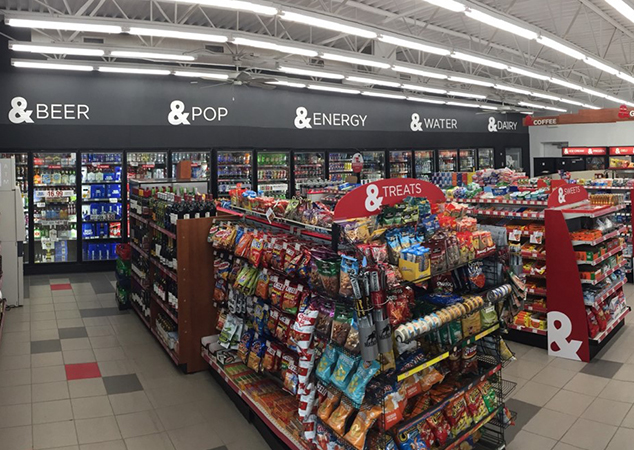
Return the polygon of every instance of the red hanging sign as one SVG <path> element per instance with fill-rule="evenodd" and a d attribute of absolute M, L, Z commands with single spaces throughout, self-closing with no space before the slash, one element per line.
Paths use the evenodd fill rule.
<path fill-rule="evenodd" d="M 444 203 L 446 199 L 442 191 L 436 186 L 429 182 L 416 179 L 406 178 L 404 179 L 386 179 L 360 186 L 348 193 L 337 203 L 334 213 L 334 220 L 339 221 L 354 218 L 366 217 L 378 214 L 383 206 L 390 206 L 401 202 L 407 197 L 425 197 L 432 203 Z"/>
<path fill-rule="evenodd" d="M 352 160 L 352 169 L 354 173 L 360 173 L 362 170 L 364 166 L 364 159 L 361 153 L 357 153 L 353 155 Z"/>
<path fill-rule="evenodd" d="M 552 192 L 549 197 L 548 202 L 548 208 L 554 208 L 566 205 L 570 205 L 588 200 L 588 194 L 584 187 L 576 184 L 567 184 L 560 186 L 552 185 Z"/>
<path fill-rule="evenodd" d="M 634 155 L 634 147 L 610 147 L 609 152 L 610 155 Z"/>
<path fill-rule="evenodd" d="M 606 155 L 607 151 L 605 147 L 563 147 L 562 150 L 562 156 L 599 156 Z"/>

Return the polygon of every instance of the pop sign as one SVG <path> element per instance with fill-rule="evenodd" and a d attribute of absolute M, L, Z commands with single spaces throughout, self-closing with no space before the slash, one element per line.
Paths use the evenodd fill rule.
<path fill-rule="evenodd" d="M 382 206 L 390 206 L 401 202 L 407 197 L 425 197 L 432 203 L 442 203 L 446 201 L 444 194 L 438 187 L 428 182 L 416 179 L 404 178 L 406 179 L 387 179 L 360 186 L 346 195 L 337 203 L 334 213 L 334 220 L 339 221 L 353 218 L 366 217 L 378 214 Z"/>

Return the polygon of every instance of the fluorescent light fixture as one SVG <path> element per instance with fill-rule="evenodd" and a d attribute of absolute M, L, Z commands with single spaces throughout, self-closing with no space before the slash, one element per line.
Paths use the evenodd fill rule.
<path fill-rule="evenodd" d="M 519 105 L 531 108 L 540 109 L 545 109 L 545 106 L 537 104 L 526 102 L 519 102 Z"/>
<path fill-rule="evenodd" d="M 185 32 L 155 28 L 131 27 L 129 30 L 129 34 L 142 36 L 167 38 L 188 40 L 219 43 L 224 43 L 228 41 L 227 36 L 209 34 L 203 33 Z"/>
<path fill-rule="evenodd" d="M 12 66 L 20 68 L 43 69 L 59 70 L 82 71 L 86 72 L 94 70 L 93 66 L 85 65 L 64 64 L 46 63 L 41 62 L 19 61 L 12 61 Z"/>
<path fill-rule="evenodd" d="M 391 65 L 385 62 L 370 59 L 353 57 L 331 53 L 322 53 L 321 57 L 325 59 L 359 65 L 374 67 L 383 69 L 387 69 L 391 67 Z"/>
<path fill-rule="evenodd" d="M 559 100 L 560 102 L 572 105 L 578 106 L 582 106 L 585 105 L 581 102 L 576 101 L 564 98 L 560 98 Z"/>
<path fill-rule="evenodd" d="M 401 88 L 401 83 L 376 79 L 362 77 L 354 76 L 347 76 L 345 80 L 356 83 L 360 83 L 368 85 L 376 85 L 395 88 Z"/>
<path fill-rule="evenodd" d="M 626 104 L 627 102 L 625 100 L 621 99 L 611 96 L 608 96 L 604 98 L 607 100 L 615 103 L 622 104 Z"/>
<path fill-rule="evenodd" d="M 362 95 L 372 97 L 384 98 L 389 99 L 393 99 L 402 100 L 406 99 L 406 95 L 392 94 L 369 91 L 364 91 L 363 90 Z"/>
<path fill-rule="evenodd" d="M 122 27 L 111 25 L 104 25 L 74 22 L 47 20 L 38 20 L 26 19 L 8 18 L 6 20 L 6 24 L 13 27 L 60 30 L 71 31 L 89 32 L 115 34 L 122 33 Z"/>
<path fill-rule="evenodd" d="M 323 19 L 308 15 L 287 11 L 281 11 L 279 17 L 283 20 L 300 23 L 307 25 L 339 32 L 362 37 L 370 39 L 374 39 L 378 37 L 377 33 L 372 31 L 348 25 L 338 22 Z"/>
<path fill-rule="evenodd" d="M 587 104 L 585 104 L 581 105 L 585 108 L 591 109 L 594 110 L 599 110 L 603 108 L 599 107 L 593 105 Z"/>
<path fill-rule="evenodd" d="M 408 67 L 396 65 L 392 66 L 392 70 L 399 72 L 431 78 L 440 79 L 447 79 L 447 75 L 426 71 Z"/>
<path fill-rule="evenodd" d="M 308 85 L 308 89 L 320 91 L 323 91 L 339 93 L 354 94 L 359 94 L 362 92 L 359 90 L 342 88 L 326 86 L 322 85 Z"/>
<path fill-rule="evenodd" d="M 447 105 L 464 107 L 475 108 L 479 108 L 480 106 L 481 105 L 475 104 L 464 103 L 458 102 L 451 102 L 451 101 L 446 103 Z"/>
<path fill-rule="evenodd" d="M 436 6 L 440 7 L 456 12 L 463 12 L 466 10 L 466 6 L 454 0 L 425 0 L 426 2 Z"/>
<path fill-rule="evenodd" d="M 537 37 L 537 42 L 552 49 L 565 54 L 575 59 L 579 60 L 584 59 L 584 55 L 580 52 L 564 44 L 544 36 Z"/>
<path fill-rule="evenodd" d="M 501 85 L 497 85 L 497 83 L 494 87 L 499 90 L 501 90 L 515 93 L 525 95 L 530 95 L 531 93 L 530 91 L 513 87 L 509 86 Z"/>
<path fill-rule="evenodd" d="M 265 49 L 274 50 L 283 53 L 293 54 L 311 57 L 316 57 L 319 53 L 315 51 L 292 46 L 276 44 L 271 42 L 237 37 L 232 40 L 233 44 Z"/>
<path fill-rule="evenodd" d="M 54 54 L 85 56 L 102 56 L 106 53 L 102 50 L 98 49 L 64 47 L 37 45 L 13 44 L 9 43 L 10 49 L 14 51 L 35 53 Z"/>
<path fill-rule="evenodd" d="M 629 5 L 622 0 L 604 0 L 626 18 L 632 22 L 634 22 L 634 9 Z"/>
<path fill-rule="evenodd" d="M 432 88 L 415 85 L 407 84 L 403 84 L 402 87 L 404 89 L 423 92 L 438 94 L 444 95 L 448 92 L 447 91 L 443 89 Z"/>
<path fill-rule="evenodd" d="M 442 56 L 448 56 L 451 52 L 449 50 L 421 43 L 414 41 L 393 36 L 385 35 L 381 35 L 378 39 L 383 42 L 393 45 L 401 47 L 409 48 L 411 49 Z"/>
<path fill-rule="evenodd" d="M 521 114 L 529 115 L 533 115 L 535 113 L 531 111 L 520 111 Z"/>
<path fill-rule="evenodd" d="M 276 85 L 295 88 L 305 88 L 307 84 L 284 81 L 280 80 L 281 81 L 274 81 L 266 82 L 266 84 Z"/>
<path fill-rule="evenodd" d="M 508 71 L 521 75 L 536 79 L 545 81 L 549 79 L 551 77 L 544 75 L 535 73 L 521 68 L 510 66 L 509 65 L 508 70 Z"/>
<path fill-rule="evenodd" d="M 616 76 L 630 83 L 634 84 L 634 77 L 628 74 L 621 72 L 620 72 L 616 74 Z"/>
<path fill-rule="evenodd" d="M 560 112 L 567 112 L 567 110 L 559 108 L 548 106 L 544 106 L 543 108 L 547 110 L 555 111 Z"/>
<path fill-rule="evenodd" d="M 533 40 L 537 38 L 538 34 L 535 32 L 501 19 L 477 10 L 467 9 L 464 13 L 469 17 L 485 24 L 517 35 L 526 39 Z"/>
<path fill-rule="evenodd" d="M 619 72 L 619 70 L 615 68 L 609 66 L 595 59 L 590 57 L 586 57 L 584 61 L 585 62 L 590 65 L 596 68 L 612 75 L 617 75 Z"/>
<path fill-rule="evenodd" d="M 467 54 L 460 52 L 454 52 L 450 55 L 454 58 L 477 64 L 478 64 L 497 69 L 504 70 L 508 69 L 508 65 L 487 59 L 472 55 Z"/>
<path fill-rule="evenodd" d="M 495 83 L 484 81 L 468 78 L 456 76 L 450 76 L 449 81 L 461 83 L 486 87 L 493 87 Z"/>
<path fill-rule="evenodd" d="M 569 88 L 576 90 L 581 90 L 584 88 L 583 87 L 573 83 L 555 78 L 550 78 L 550 81 L 555 84 Z"/>
<path fill-rule="evenodd" d="M 590 95 L 595 96 L 601 98 L 607 98 L 608 96 L 609 95 L 587 88 L 583 87 L 581 90 L 581 91 Z"/>
<path fill-rule="evenodd" d="M 539 93 L 540 92 L 531 92 L 530 95 L 535 97 L 549 100 L 560 101 L 561 99 L 559 97 L 551 95 Z"/>
<path fill-rule="evenodd" d="M 139 51 L 111 51 L 110 56 L 122 58 L 143 59 L 159 59 L 163 60 L 184 61 L 193 61 L 196 59 L 194 56 L 181 54 L 175 54 L 159 53 Z"/>
<path fill-rule="evenodd" d="M 175 76 L 195 78 L 217 79 L 218 80 L 227 80 L 230 76 L 227 74 L 216 73 L 206 72 L 182 71 L 175 71 L 174 74 Z"/>
<path fill-rule="evenodd" d="M 465 92 L 453 91 L 449 91 L 446 95 L 461 97 L 467 98 L 482 99 L 487 99 L 486 95 L 476 94 Z"/>
<path fill-rule="evenodd" d="M 486 105 L 480 105 L 479 107 L 483 109 L 490 110 L 498 110 L 498 107 Z"/>
<path fill-rule="evenodd" d="M 406 98 L 408 99 L 406 100 L 412 101 L 425 103 L 434 104 L 446 104 L 446 101 L 429 99 L 417 97 L 413 97 L 411 96 Z"/>
<path fill-rule="evenodd" d="M 171 70 L 154 69 L 132 68 L 120 67 L 116 67 L 102 66 L 98 68 L 98 72 L 111 73 L 131 74 L 148 75 L 169 75 Z"/>
<path fill-rule="evenodd" d="M 283 66 L 279 66 L 278 70 L 282 72 L 291 74 L 330 79 L 343 79 L 346 77 L 341 74 L 329 72 L 325 72 L 317 70 L 306 69 L 291 67 Z"/>
<path fill-rule="evenodd" d="M 203 6 L 207 6 L 224 9 L 229 9 L 241 11 L 251 12 L 256 14 L 273 16 L 279 12 L 276 8 L 240 0 L 172 0 L 179 3 L 197 4 Z"/>

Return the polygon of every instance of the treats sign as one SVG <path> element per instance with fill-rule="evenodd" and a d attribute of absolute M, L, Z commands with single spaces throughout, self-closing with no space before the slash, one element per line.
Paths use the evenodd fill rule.
<path fill-rule="evenodd" d="M 548 208 L 558 207 L 566 205 L 570 205 L 588 200 L 588 193 L 583 186 L 566 184 L 566 185 L 554 188 L 548 200 Z"/>
<path fill-rule="evenodd" d="M 335 221 L 371 216 L 379 213 L 382 206 L 390 206 L 401 202 L 407 197 L 425 197 L 432 203 L 446 202 L 444 194 L 437 186 L 425 181 L 407 178 L 405 179 L 387 179 L 360 186 L 343 197 L 336 205 L 334 216 Z"/>

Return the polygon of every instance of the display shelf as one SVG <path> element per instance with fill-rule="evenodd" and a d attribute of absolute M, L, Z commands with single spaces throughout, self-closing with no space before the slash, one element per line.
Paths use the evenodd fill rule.
<path fill-rule="evenodd" d="M 595 307 L 603 302 L 619 290 L 623 286 L 624 286 L 628 279 L 623 279 L 614 285 L 610 287 L 594 298 L 596 299 L 592 305 L 586 305 L 589 306 Z"/>
<path fill-rule="evenodd" d="M 586 245 L 595 246 L 605 241 L 616 237 L 621 234 L 625 233 L 627 229 L 627 226 L 623 226 L 618 229 L 608 233 L 601 237 L 593 241 L 571 241 L 572 245 L 575 246 L 582 245 Z"/>
<path fill-rule="evenodd" d="M 87 203 L 103 202 L 104 203 L 114 203 L 114 204 L 122 202 L 120 198 L 81 198 L 82 202 Z"/>
<path fill-rule="evenodd" d="M 524 306 L 524 310 L 535 312 L 538 312 L 547 313 L 548 311 L 547 307 L 544 307 L 540 305 L 534 304 L 528 304 Z"/>
<path fill-rule="evenodd" d="M 178 320 L 177 316 L 173 314 L 171 310 L 167 307 L 166 303 L 164 300 L 160 299 L 156 293 L 152 291 L 150 297 L 150 298 L 154 300 L 163 311 L 177 324 L 178 324 Z"/>
<path fill-rule="evenodd" d="M 523 326 L 512 323 L 507 325 L 509 329 L 536 334 L 545 336 L 547 335 L 547 331 L 546 330 L 542 330 L 530 327 Z"/>
<path fill-rule="evenodd" d="M 478 204 L 482 203 L 489 204 L 513 205 L 536 206 L 541 206 L 546 207 L 548 202 L 547 201 L 531 200 L 521 200 L 507 199 L 485 198 L 477 198 L 473 199 L 458 199 L 455 201 L 466 203 L 473 203 Z"/>
<path fill-rule="evenodd" d="M 133 242 L 129 242 L 129 245 L 140 254 L 145 258 L 149 258 L 149 257 L 148 253 L 136 244 Z"/>
<path fill-rule="evenodd" d="M 149 261 L 163 273 L 175 281 L 178 281 L 178 277 L 176 273 L 172 270 L 162 265 L 155 257 L 149 256 Z"/>
<path fill-rule="evenodd" d="M 589 209 L 585 209 L 577 208 L 573 209 L 563 210 L 562 211 L 566 220 L 585 217 L 590 218 L 596 218 L 607 215 L 615 213 L 627 207 L 627 205 L 622 204 L 620 205 L 611 206 L 597 205 L 591 205 Z"/>
<path fill-rule="evenodd" d="M 118 241 L 122 240 L 122 239 L 121 235 L 117 237 L 103 237 L 91 238 L 83 237 L 82 240 L 86 242 L 91 242 L 100 241 L 104 242 L 113 241 Z"/>
<path fill-rule="evenodd" d="M 546 288 L 540 289 L 528 288 L 527 291 L 527 293 L 532 295 L 539 296 L 547 296 L 547 292 Z"/>
<path fill-rule="evenodd" d="M 539 279 L 546 279 L 547 275 L 545 274 L 533 273 L 529 271 L 523 271 L 522 273 L 528 277 Z"/>
<path fill-rule="evenodd" d="M 457 450 L 462 443 L 471 436 L 477 432 L 485 425 L 493 420 L 498 414 L 502 412 L 503 407 L 499 407 L 488 415 L 475 425 L 467 430 L 459 434 L 454 440 L 443 447 L 440 447 L 439 450 Z"/>
<path fill-rule="evenodd" d="M 451 353 L 454 352 L 447 351 L 424 363 L 408 371 L 398 375 L 397 381 L 401 381 L 434 365 L 448 358 Z M 464 339 L 454 345 L 454 349 L 463 348 L 476 342 L 500 328 L 499 323 L 477 334 Z"/>
<path fill-rule="evenodd" d="M 615 272 L 616 270 L 620 269 L 625 266 L 626 262 L 625 258 L 624 260 L 617 264 L 616 266 L 609 269 L 606 272 L 602 273 L 598 279 L 592 280 L 581 279 L 581 283 L 586 284 L 590 284 L 595 285 L 602 281 L 608 276 Z"/>
<path fill-rule="evenodd" d="M 154 328 L 150 327 L 150 330 L 153 335 L 173 361 L 177 366 L 180 364 L 178 355 L 175 351 L 171 350 L 159 335 Z"/>
<path fill-rule="evenodd" d="M 32 186 L 40 188 L 61 187 L 75 187 L 75 184 L 64 184 L 60 183 L 54 184 L 55 183 L 52 183 L 48 184 L 35 184 Z"/>
<path fill-rule="evenodd" d="M 594 266 L 603 262 L 618 253 L 622 252 L 626 247 L 625 243 L 613 249 L 604 255 L 591 261 L 576 260 L 577 264 L 582 265 L 589 265 Z"/>
<path fill-rule="evenodd" d="M 202 350 L 202 358 L 208 363 L 212 370 L 218 373 L 225 382 L 251 409 L 269 428 L 272 432 L 288 446 L 290 450 L 308 450 L 308 447 L 287 432 L 278 425 L 274 418 L 258 404 L 256 400 L 247 393 L 241 390 L 237 384 L 228 376 L 222 367 L 218 365 L 213 356 L 204 348 Z"/>
<path fill-rule="evenodd" d="M 610 321 L 607 326 L 605 330 L 601 332 L 596 336 L 589 340 L 599 343 L 603 342 L 610 334 L 625 318 L 630 312 L 630 307 L 625 307 L 625 309 L 615 318 Z"/>
<path fill-rule="evenodd" d="M 469 208 L 467 213 L 470 214 L 497 217 L 504 217 L 520 219 L 544 219 L 544 212 L 521 212 L 498 210 L 486 210 L 474 208 Z"/>
<path fill-rule="evenodd" d="M 91 185 L 110 184 L 121 184 L 121 181 L 112 181 L 108 180 L 110 181 L 82 181 L 81 185 Z"/>
<path fill-rule="evenodd" d="M 143 281 L 135 272 L 131 271 L 131 279 L 133 280 L 146 290 L 148 288 L 146 284 L 145 285 Z"/>
<path fill-rule="evenodd" d="M 522 258 L 537 260 L 546 260 L 546 253 L 544 252 L 532 252 L 522 251 L 521 254 Z"/>
<path fill-rule="evenodd" d="M 634 187 L 627 187 L 619 186 L 615 187 L 605 186 L 588 186 L 584 185 L 584 188 L 588 190 L 619 190 L 628 191 L 633 189 Z"/>
<path fill-rule="evenodd" d="M 149 220 L 133 212 L 129 212 L 129 216 L 145 224 L 149 224 Z"/>
<path fill-rule="evenodd" d="M 159 231 L 169 237 L 173 239 L 176 239 L 176 234 L 169 231 L 161 227 L 152 221 L 147 220 L 149 221 L 145 222 L 148 223 L 150 227 L 151 227 Z"/>
<path fill-rule="evenodd" d="M 83 219 L 82 222 L 85 223 L 117 223 L 122 222 L 122 219 L 120 218 L 118 219 L 105 219 L 101 220 L 93 219 Z"/>
<path fill-rule="evenodd" d="M 132 305 L 132 309 L 135 311 L 138 316 L 148 329 L 151 329 L 150 324 L 146 317 L 145 316 L 139 308 L 139 307 L 134 300 L 131 300 L 130 303 Z"/>

